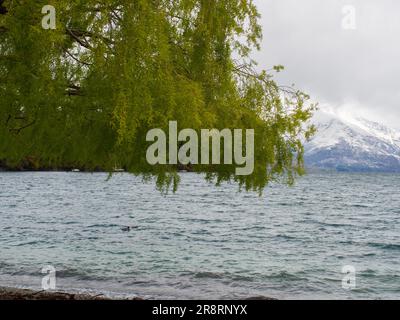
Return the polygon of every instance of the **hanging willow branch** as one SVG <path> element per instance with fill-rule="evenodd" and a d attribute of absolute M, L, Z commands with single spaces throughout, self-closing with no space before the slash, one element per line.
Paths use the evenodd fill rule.
<path fill-rule="evenodd" d="M 168 129 L 169 121 L 177 121 L 179 128 L 192 128 L 197 131 L 208 128 L 255 129 L 255 163 L 253 175 L 236 177 L 234 165 L 190 165 L 190 170 L 206 173 L 208 178 L 218 183 L 231 180 L 248 190 L 261 190 L 271 181 L 282 179 L 291 184 L 295 177 L 304 172 L 302 156 L 304 151 L 303 144 L 313 131 L 308 122 L 314 109 L 307 95 L 291 87 L 282 86 L 275 82 L 272 73 L 282 71 L 280 67 L 266 71 L 256 71 L 251 58 L 252 50 L 259 48 L 262 35 L 258 12 L 252 0 L 176 0 L 172 1 L 126 0 L 111 0 L 104 4 L 96 0 L 56 1 L 57 30 L 45 30 L 40 27 L 41 9 L 46 1 L 25 1 L 23 5 L 15 1 L 0 1 L 0 119 L 8 124 L 0 127 L 0 162 L 23 163 L 26 158 L 35 157 L 43 167 L 77 167 L 89 170 L 100 169 L 112 171 L 116 165 L 144 178 L 155 177 L 159 189 L 176 188 L 179 181 L 177 165 L 149 165 L 146 159 L 147 142 L 145 133 L 154 128 Z M 27 119 L 15 119 L 22 115 Z"/>

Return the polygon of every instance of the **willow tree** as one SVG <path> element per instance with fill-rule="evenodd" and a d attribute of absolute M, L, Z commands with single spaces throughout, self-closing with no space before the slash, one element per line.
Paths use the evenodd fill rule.
<path fill-rule="evenodd" d="M 198 130 L 205 128 L 251 128 L 255 130 L 255 170 L 250 176 L 235 176 L 235 167 L 231 165 L 192 165 L 193 171 L 206 173 L 206 178 L 218 182 L 234 180 L 247 189 L 262 190 L 269 181 L 280 179 L 292 184 L 295 177 L 304 172 L 303 155 L 303 143 L 313 132 L 313 127 L 307 124 L 315 107 L 308 102 L 309 96 L 293 88 L 281 87 L 273 80 L 272 73 L 282 70 L 280 66 L 268 71 L 256 72 L 256 64 L 251 58 L 251 50 L 258 49 L 262 34 L 257 9 L 251 0 L 73 0 L 45 1 L 2 0 L 0 13 L 0 159 L 10 167 L 18 167 L 28 159 L 33 166 L 48 168 L 78 167 L 88 170 L 100 168 L 111 172 L 116 165 L 145 178 L 157 177 L 157 185 L 162 188 L 176 187 L 179 178 L 177 165 L 149 165 L 146 160 L 146 133 L 153 128 L 162 128 L 167 131 L 169 120 L 177 121 L 180 128 L 191 128 Z M 56 8 L 56 30 L 42 29 L 43 6 L 49 4 Z"/>

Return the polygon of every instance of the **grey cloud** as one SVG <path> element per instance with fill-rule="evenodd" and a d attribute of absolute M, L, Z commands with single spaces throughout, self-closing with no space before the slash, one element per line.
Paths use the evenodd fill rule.
<path fill-rule="evenodd" d="M 355 108 L 393 126 L 400 127 L 400 61 L 400 1 L 387 0 L 255 0 L 261 14 L 264 38 L 261 52 L 256 53 L 255 57 L 260 63 L 260 67 L 267 68 L 281 63 L 287 69 L 277 78 L 280 83 L 287 84 L 295 83 L 297 87 L 306 91 L 321 102 L 334 106 L 344 106 Z M 356 30 L 345 30 L 341 27 L 344 16 L 342 10 L 344 5 L 353 5 L 356 10 Z"/>

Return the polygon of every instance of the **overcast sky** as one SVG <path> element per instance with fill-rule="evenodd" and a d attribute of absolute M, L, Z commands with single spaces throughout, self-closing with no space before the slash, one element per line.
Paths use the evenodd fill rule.
<path fill-rule="evenodd" d="M 295 83 L 297 87 L 304 90 L 320 103 L 322 108 L 327 105 L 343 109 L 366 117 L 372 120 L 381 121 L 400 129 L 400 1 L 395 0 L 255 0 L 261 13 L 264 38 L 261 52 L 254 54 L 262 68 L 269 68 L 274 65 L 281 64 L 287 69 L 276 79 L 283 84 Z M 343 14 L 343 7 L 350 5 L 355 8 L 355 29 L 343 29 L 343 23 L 349 28 L 352 24 L 352 17 L 348 10 Z"/>

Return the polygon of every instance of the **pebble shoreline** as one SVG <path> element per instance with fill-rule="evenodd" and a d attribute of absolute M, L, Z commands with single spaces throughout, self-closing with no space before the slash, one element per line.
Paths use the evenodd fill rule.
<path fill-rule="evenodd" d="M 77 293 L 73 293 L 50 291 L 37 291 L 26 289 L 21 289 L 4 287 L 0 287 L 0 300 L 113 300 L 112 298 L 101 295 L 94 295 Z M 125 300 L 144 300 L 136 297 L 135 298 L 127 299 Z"/>
<path fill-rule="evenodd" d="M 98 300 L 102 301 L 121 300 L 126 300 L 137 301 L 146 300 L 139 297 L 128 298 L 124 299 L 117 299 L 106 296 L 102 294 L 94 295 L 78 293 L 72 293 L 53 291 L 36 291 L 27 289 L 23 289 L 4 287 L 0 287 L 0 300 Z M 270 297 L 261 296 L 255 296 L 242 299 L 243 300 L 278 300 Z"/>

